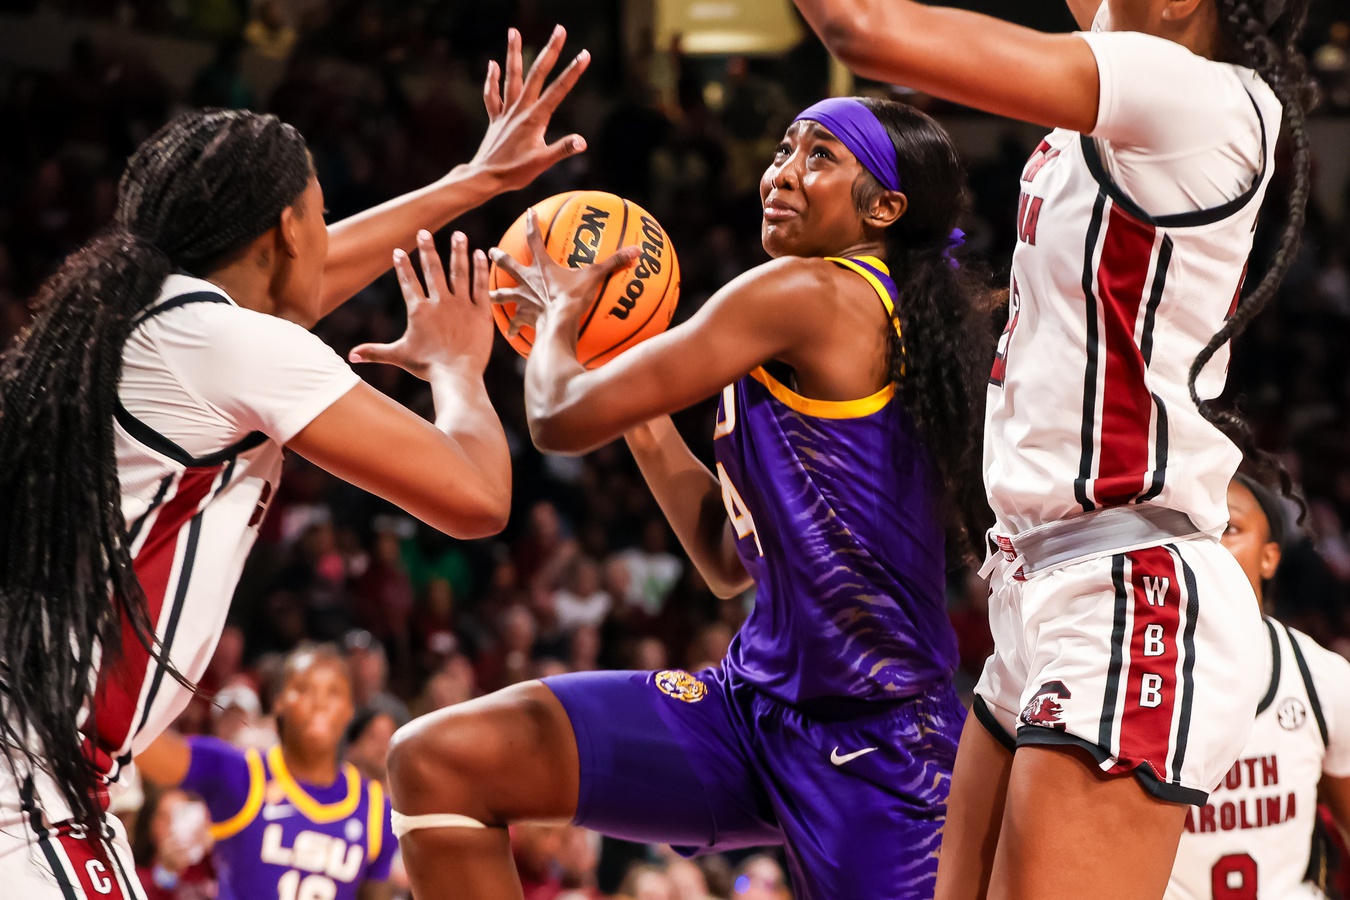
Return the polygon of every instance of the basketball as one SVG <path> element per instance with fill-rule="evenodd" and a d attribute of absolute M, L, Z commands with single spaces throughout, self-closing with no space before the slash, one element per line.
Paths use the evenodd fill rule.
<path fill-rule="evenodd" d="M 672 319 L 679 295 L 680 273 L 678 261 L 669 237 L 656 219 L 639 205 L 610 193 L 595 191 L 574 191 L 553 196 L 533 206 L 550 256 L 561 265 L 579 267 L 601 261 L 625 246 L 641 246 L 642 254 L 633 265 L 610 276 L 580 322 L 578 358 L 587 368 L 597 367 L 644 340 L 664 331 Z M 527 210 L 509 228 L 497 246 L 527 266 L 533 258 L 526 241 Z M 533 328 L 526 326 L 507 341 L 523 356 L 528 356 L 535 337 Z M 516 307 L 515 303 L 494 304 L 492 313 L 504 337 Z M 515 286 L 516 281 L 494 263 L 490 269 L 489 286 L 493 289 Z"/>

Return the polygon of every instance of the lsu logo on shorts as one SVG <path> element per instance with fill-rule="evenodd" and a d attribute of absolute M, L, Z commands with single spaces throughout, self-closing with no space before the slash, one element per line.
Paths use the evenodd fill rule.
<path fill-rule="evenodd" d="M 689 703 L 701 701 L 707 695 L 707 689 L 704 684 L 688 672 L 681 670 L 664 670 L 656 673 L 654 679 L 656 686 L 664 693 L 673 698 Z"/>

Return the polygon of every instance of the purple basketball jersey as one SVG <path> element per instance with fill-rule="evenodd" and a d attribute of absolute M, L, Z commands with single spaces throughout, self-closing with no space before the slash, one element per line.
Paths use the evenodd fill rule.
<path fill-rule="evenodd" d="M 220 876 L 219 900 L 299 900 L 322 897 L 332 900 L 355 900 L 362 882 L 387 880 L 396 847 L 387 802 L 379 785 L 362 778 L 349 764 L 343 765 L 333 785 L 321 786 L 300 783 L 289 774 L 279 747 L 263 753 L 241 750 L 214 738 L 192 738 L 190 767 L 182 788 L 201 795 L 211 814 L 215 846 L 212 854 Z"/>
<path fill-rule="evenodd" d="M 892 385 L 866 399 L 832 403 L 801 397 L 761 368 L 723 391 L 715 437 L 717 470 L 727 508 L 738 536 L 737 550 L 756 585 L 755 606 L 731 646 L 725 667 L 770 696 L 791 705 L 834 699 L 899 700 L 913 696 L 952 676 L 957 658 L 955 637 L 946 613 L 944 528 L 940 482 L 934 462 Z M 834 261 L 867 279 L 888 309 L 894 308 L 895 288 L 882 261 L 870 257 Z"/>

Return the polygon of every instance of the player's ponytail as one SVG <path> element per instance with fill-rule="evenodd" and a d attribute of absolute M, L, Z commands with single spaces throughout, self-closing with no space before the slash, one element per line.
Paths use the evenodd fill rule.
<path fill-rule="evenodd" d="M 993 520 L 985 496 L 982 473 L 982 434 L 985 399 L 994 346 L 989 314 L 992 294 L 970 267 L 958 267 L 950 257 L 951 235 L 969 204 L 964 167 L 946 132 L 925 113 L 894 101 L 863 100 L 886 129 L 896 149 L 900 180 L 908 201 L 907 211 L 886 233 L 886 261 L 898 289 L 900 333 L 888 328 L 891 341 L 890 365 L 892 377 L 940 471 L 955 524 L 976 558 L 984 554 L 984 532 Z M 871 175 L 865 175 L 854 194 L 858 209 L 866 209 L 881 186 Z M 953 556 L 968 557 L 964 547 Z"/>
<path fill-rule="evenodd" d="M 1262 280 L 1241 298 L 1233 315 L 1200 352 L 1190 369 L 1188 384 L 1191 396 L 1204 417 L 1237 441 L 1247 458 L 1278 477 L 1284 495 L 1297 499 L 1291 477 L 1277 457 L 1258 447 L 1248 424 L 1237 413 L 1215 409 L 1209 401 L 1199 398 L 1196 383 L 1200 373 L 1222 346 L 1239 335 L 1275 294 L 1295 258 L 1301 238 L 1311 186 L 1310 169 L 1311 153 L 1306 114 L 1316 100 L 1316 88 L 1307 73 L 1306 63 L 1296 43 L 1308 15 L 1309 0 L 1258 3 L 1254 0 L 1216 0 L 1228 61 L 1256 70 L 1281 102 L 1292 151 L 1292 183 L 1288 196 L 1286 220 L 1275 254 Z"/>
<path fill-rule="evenodd" d="M 35 320 L 0 357 L 0 563 L 0 751 L 17 780 L 43 770 L 60 789 L 76 821 L 90 836 L 104 836 L 98 774 L 83 739 L 96 732 L 96 661 L 107 667 L 121 652 L 124 627 L 181 682 L 182 677 L 163 659 L 129 552 L 114 447 L 114 417 L 125 343 L 140 312 L 155 300 L 167 275 L 176 270 L 206 276 L 277 224 L 280 213 L 303 193 L 311 165 L 301 135 L 272 117 L 230 110 L 184 113 L 150 138 L 133 155 L 121 180 L 116 217 L 109 229 L 68 258 L 38 291 Z"/>

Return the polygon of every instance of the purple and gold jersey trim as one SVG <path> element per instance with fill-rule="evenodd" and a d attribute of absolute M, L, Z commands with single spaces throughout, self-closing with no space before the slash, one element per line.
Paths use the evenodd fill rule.
<path fill-rule="evenodd" d="M 826 257 L 828 261 L 849 269 L 859 274 L 870 283 L 879 296 L 898 335 L 901 335 L 901 326 L 895 308 L 894 297 L 898 296 L 898 292 L 885 263 L 877 257 L 864 256 L 852 258 Z"/>
<path fill-rule="evenodd" d="M 280 746 L 275 746 L 268 751 L 267 762 L 274 780 L 281 788 L 285 795 L 304 816 L 315 824 L 327 824 L 350 817 L 355 811 L 361 799 L 361 782 L 359 772 L 349 763 L 343 764 L 343 771 L 347 785 L 347 795 L 343 799 L 330 803 L 320 803 L 310 796 L 294 778 L 287 768 Z"/>
<path fill-rule="evenodd" d="M 385 805 L 381 783 L 372 780 L 369 784 L 368 789 L 369 800 L 368 807 L 367 835 L 368 847 L 368 858 L 372 860 L 376 859 L 380 856 L 384 831 L 384 822 L 388 815 Z"/>
<path fill-rule="evenodd" d="M 257 816 L 263 805 L 266 781 L 266 777 L 261 756 L 256 749 L 248 749 L 244 755 L 248 767 L 249 787 L 245 802 L 239 812 L 224 821 L 210 826 L 209 831 L 214 841 L 218 842 L 234 836 L 250 825 Z"/>
<path fill-rule="evenodd" d="M 803 397 L 775 379 L 762 368 L 756 368 L 748 374 L 763 385 L 775 399 L 792 410 L 818 418 L 837 419 L 859 418 L 875 414 L 885 408 L 895 394 L 895 386 L 891 382 L 881 390 L 865 398 L 847 401 L 829 401 Z"/>

